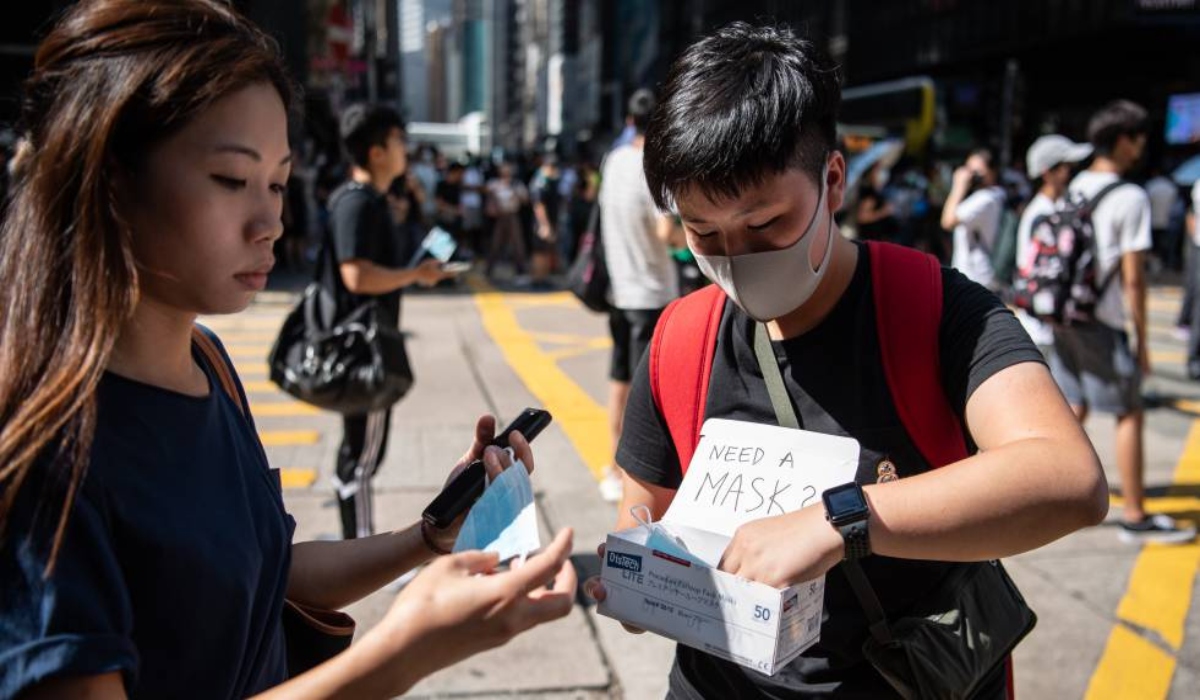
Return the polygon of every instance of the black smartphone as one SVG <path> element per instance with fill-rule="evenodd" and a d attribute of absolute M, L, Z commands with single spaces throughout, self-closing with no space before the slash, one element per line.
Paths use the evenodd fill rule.
<path fill-rule="evenodd" d="M 482 460 L 477 459 L 471 463 L 443 489 L 425 509 L 422 516 L 425 521 L 435 528 L 443 529 L 447 527 L 482 495 L 485 484 L 486 473 Z M 539 409 L 527 408 L 488 444 L 503 448 L 509 447 L 509 436 L 514 432 L 520 432 L 530 443 L 552 420 L 552 415 L 547 411 Z"/>

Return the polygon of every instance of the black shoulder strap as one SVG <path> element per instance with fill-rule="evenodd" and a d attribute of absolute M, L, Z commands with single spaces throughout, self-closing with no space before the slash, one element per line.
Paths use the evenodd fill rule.
<path fill-rule="evenodd" d="M 1120 187 L 1130 183 L 1122 178 L 1104 187 L 1092 197 L 1086 201 L 1082 208 L 1089 214 L 1093 213 L 1103 199 L 1109 194 Z"/>

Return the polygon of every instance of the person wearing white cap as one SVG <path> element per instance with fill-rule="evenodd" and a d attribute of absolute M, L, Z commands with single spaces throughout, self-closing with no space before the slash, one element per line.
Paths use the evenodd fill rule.
<path fill-rule="evenodd" d="M 1039 185 L 1037 192 L 1023 211 L 1017 230 L 1017 260 L 1019 265 L 1026 260 L 1034 222 L 1040 218 L 1052 214 L 1062 206 L 1072 175 L 1071 166 L 1079 163 L 1091 156 L 1093 149 L 1090 144 L 1078 144 L 1061 135 L 1054 134 L 1040 137 L 1029 148 L 1026 155 L 1026 166 L 1028 178 Z M 1019 308 L 1016 315 L 1036 345 L 1047 355 L 1053 344 L 1053 331 L 1051 327 L 1034 318 Z"/>

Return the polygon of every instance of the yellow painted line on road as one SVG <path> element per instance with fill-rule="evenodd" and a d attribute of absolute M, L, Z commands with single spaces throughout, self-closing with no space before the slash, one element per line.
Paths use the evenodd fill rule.
<path fill-rule="evenodd" d="M 274 383 L 267 380 L 254 380 L 243 382 L 243 388 L 247 394 L 260 393 L 280 393 L 279 389 Z"/>
<path fill-rule="evenodd" d="M 544 332 L 530 332 L 530 336 L 539 342 L 571 345 L 583 343 L 602 342 L 607 342 L 611 347 L 611 338 L 607 336 L 598 337 L 598 336 Z"/>
<path fill-rule="evenodd" d="M 1150 350 L 1150 356 L 1151 364 L 1160 363 L 1182 363 L 1186 361 L 1186 352 L 1180 351 L 1160 351 Z"/>
<path fill-rule="evenodd" d="M 308 488 L 316 481 L 317 475 L 317 470 L 310 468 L 293 468 L 280 468 L 280 479 L 282 488 Z"/>
<path fill-rule="evenodd" d="M 1144 502 L 1145 508 L 1151 512 L 1171 514 L 1181 513 L 1200 512 L 1200 497 L 1192 496 L 1166 496 L 1162 497 L 1147 497 Z M 1120 496 L 1112 495 L 1110 499 L 1110 509 L 1118 509 L 1123 505 L 1123 500 Z M 1192 488 L 1200 488 L 1200 485 L 1191 485 Z"/>
<path fill-rule="evenodd" d="M 242 329 L 240 330 L 231 330 L 220 333 L 220 337 L 223 343 L 227 345 L 239 343 L 273 344 L 278 333 L 263 329 Z M 281 320 L 278 325 L 283 325 Z"/>
<path fill-rule="evenodd" d="M 235 368 L 239 377 L 244 378 L 248 377 L 255 378 L 266 378 L 269 374 L 269 367 L 264 364 L 257 364 L 248 362 L 244 362 L 239 365 L 235 363 Z"/>
<path fill-rule="evenodd" d="M 570 292 L 556 292 L 541 294 L 507 294 L 508 302 L 511 307 L 518 309 L 554 306 L 561 307 L 570 307 L 579 303 Z"/>
<path fill-rule="evenodd" d="M 608 349 L 604 346 L 598 345 L 596 346 L 586 346 L 562 349 L 548 352 L 546 355 L 554 361 L 558 361 L 601 351 Z M 612 347 L 610 343 L 607 347 Z"/>
<path fill-rule="evenodd" d="M 284 431 L 286 430 L 259 430 L 259 436 L 264 446 L 290 446 L 315 444 L 319 441 L 320 435 L 318 431 L 312 430 Z"/>
<path fill-rule="evenodd" d="M 1184 627 L 1190 606 L 1193 586 L 1200 563 L 1200 543 L 1166 546 L 1147 545 L 1140 553 L 1131 573 L 1125 594 L 1118 606 L 1117 617 L 1122 621 L 1154 633 L 1173 653 L 1178 653 L 1184 641 Z M 1089 684 L 1085 700 L 1122 700 L 1133 697 L 1151 699 L 1166 698 L 1176 666 L 1175 656 L 1144 638 L 1119 621 L 1113 628 L 1100 661 Z M 1185 488 L 1200 482 L 1200 421 L 1193 421 L 1167 497 L 1186 497 Z"/>
<path fill-rule="evenodd" d="M 1124 626 L 1117 625 L 1110 636 L 1100 664 L 1092 678 L 1084 700 L 1129 700 L 1134 698 L 1147 700 L 1164 698 L 1168 695 L 1175 666 L 1175 659 L 1171 656 Z"/>
<path fill-rule="evenodd" d="M 474 295 L 484 327 L 500 349 L 509 365 L 546 410 L 550 411 L 596 479 L 603 477 L 603 469 L 611 460 L 611 444 L 606 409 L 598 404 L 557 365 L 551 355 L 540 348 L 533 335 L 521 327 L 516 317 L 515 304 L 508 301 L 499 292 L 487 291 Z"/>
<path fill-rule="evenodd" d="M 295 401 L 287 401 L 285 402 L 275 402 L 255 403 L 251 404 L 251 412 L 256 417 L 291 417 L 320 415 L 322 411 L 310 405 Z"/>

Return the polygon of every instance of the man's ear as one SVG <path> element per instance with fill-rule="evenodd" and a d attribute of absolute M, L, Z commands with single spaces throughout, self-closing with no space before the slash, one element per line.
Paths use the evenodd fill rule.
<path fill-rule="evenodd" d="M 847 165 L 844 157 L 840 151 L 834 150 L 827 161 L 828 168 L 825 186 L 828 192 L 828 208 L 831 213 L 839 210 L 844 202 L 846 185 Z"/>
<path fill-rule="evenodd" d="M 386 158 L 387 154 L 385 146 L 378 144 L 373 144 L 368 148 L 367 169 L 370 170 L 374 169 L 376 163 L 380 162 L 380 160 Z"/>

